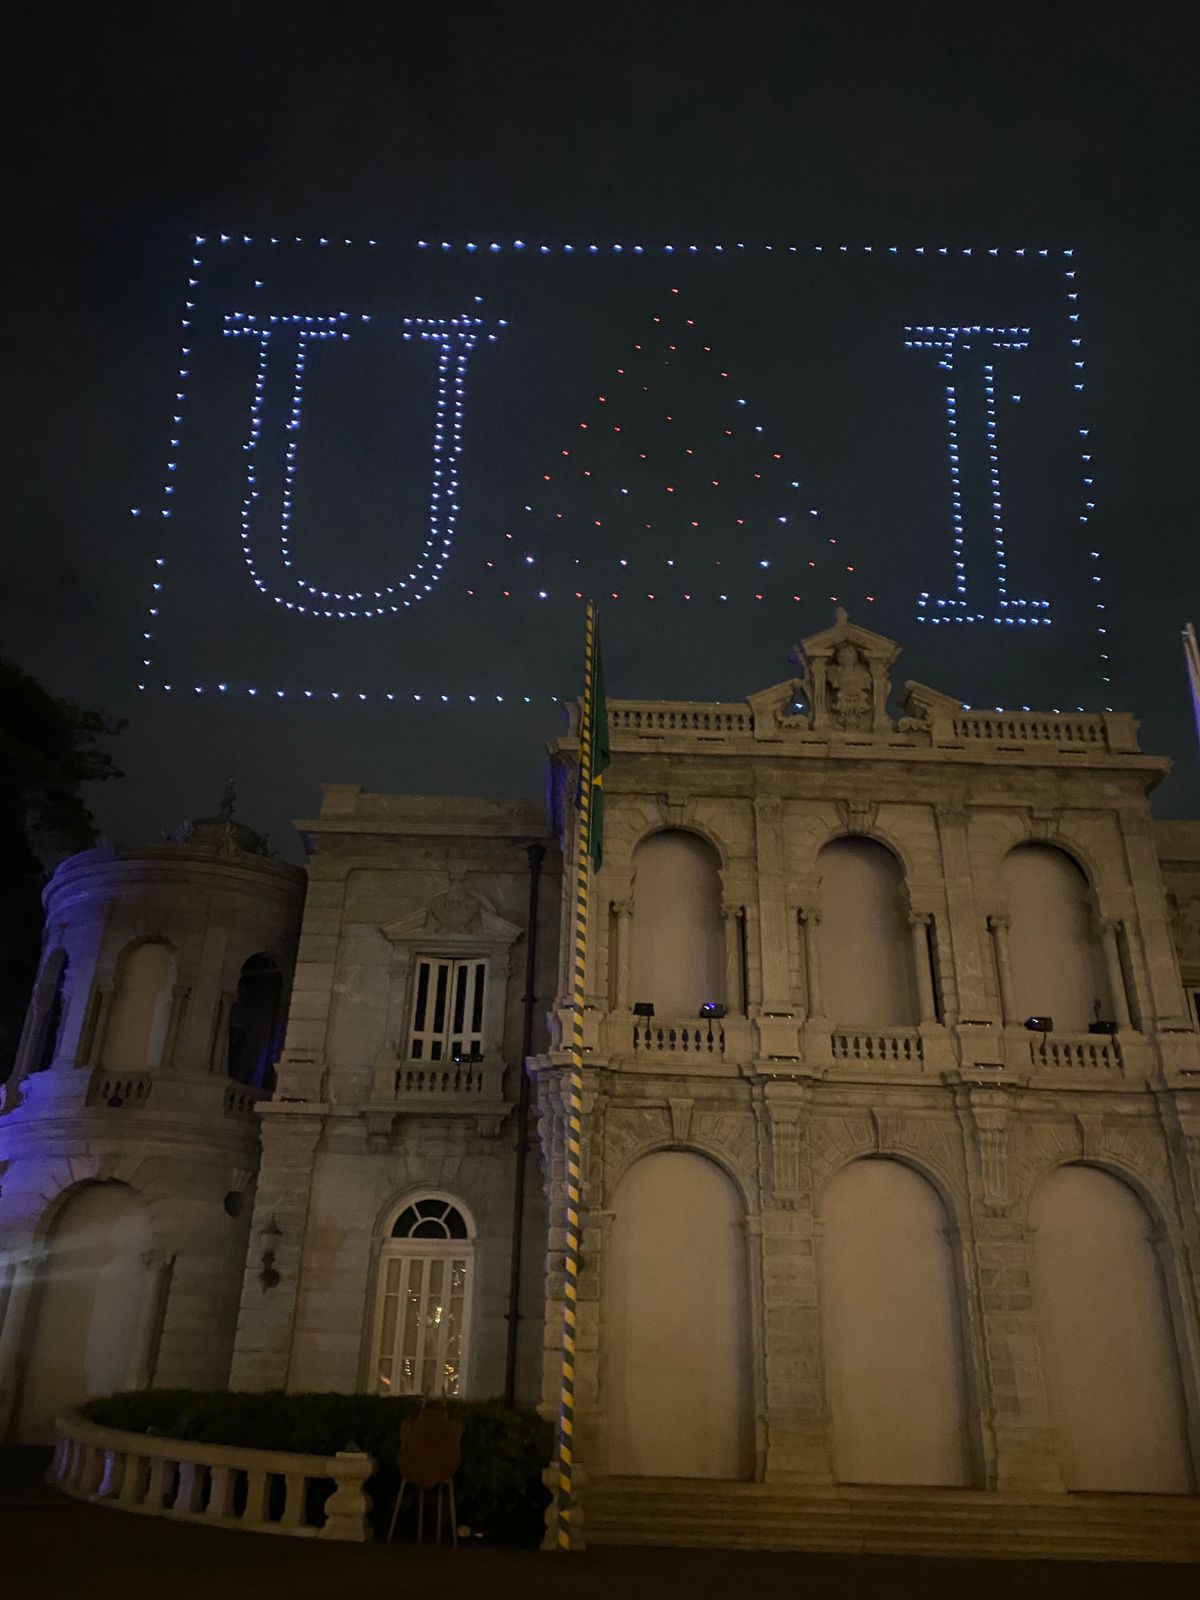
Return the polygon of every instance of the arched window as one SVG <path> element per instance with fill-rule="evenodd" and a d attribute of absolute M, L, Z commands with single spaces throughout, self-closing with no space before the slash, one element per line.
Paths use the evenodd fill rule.
<path fill-rule="evenodd" d="M 834 839 L 821 850 L 816 861 L 820 885 L 820 957 L 825 1013 L 838 1026 L 911 1026 L 919 1021 L 919 1002 L 902 867 L 890 850 L 876 841 L 856 836 Z"/>
<path fill-rule="evenodd" d="M 156 1066 L 161 1063 L 171 1011 L 176 974 L 176 952 L 163 940 L 144 940 L 127 948 L 119 961 L 116 989 L 103 1044 L 104 1065 L 121 1070 L 138 1070 Z"/>
<path fill-rule="evenodd" d="M 1066 1489 L 1188 1494 L 1192 1487 L 1181 1363 L 1150 1216 L 1134 1192 L 1112 1175 L 1086 1165 L 1060 1166 L 1040 1182 L 1031 1200 L 1031 1282 L 1047 1387 L 1056 1428 L 1060 1468 Z"/>
<path fill-rule="evenodd" d="M 65 988 L 69 963 L 67 953 L 60 948 L 52 953 L 47 960 L 38 990 L 38 1003 L 41 1013 L 35 1045 L 30 1058 L 32 1071 L 46 1070 L 52 1065 L 56 1051 L 63 1018 Z"/>
<path fill-rule="evenodd" d="M 1050 1016 L 1056 1031 L 1083 1032 L 1096 1018 L 1112 1019 L 1112 997 L 1084 874 L 1072 858 L 1060 850 L 1040 842 L 1018 845 L 1005 858 L 1000 872 L 1010 915 L 1009 950 L 1014 1010 L 1018 1019 L 1034 1016 Z"/>
<path fill-rule="evenodd" d="M 471 1224 L 460 1206 L 449 1197 L 429 1195 L 412 1200 L 399 1212 L 381 1249 L 372 1371 L 378 1394 L 461 1397 L 466 1388 L 473 1249 Z"/>
<path fill-rule="evenodd" d="M 283 977 L 272 955 L 261 953 L 250 957 L 242 966 L 235 1000 L 230 1012 L 228 1031 L 228 1075 L 236 1081 L 256 1086 L 268 1091 L 274 1087 L 276 1064 L 283 1044 Z"/>
<path fill-rule="evenodd" d="M 654 1004 L 657 1015 L 672 1018 L 692 1018 L 707 1002 L 726 1003 L 724 935 L 721 912 L 721 886 L 719 860 L 712 846 L 698 836 L 681 830 L 666 830 L 646 838 L 635 850 L 633 860 L 633 914 L 630 945 L 630 1000 Z"/>

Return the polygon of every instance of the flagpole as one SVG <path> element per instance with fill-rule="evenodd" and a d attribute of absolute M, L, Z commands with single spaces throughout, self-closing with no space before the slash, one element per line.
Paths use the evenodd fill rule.
<path fill-rule="evenodd" d="M 596 671 L 595 604 L 589 599 L 586 610 L 584 690 L 579 739 L 579 791 L 574 912 L 572 979 L 572 1027 L 567 1089 L 566 1162 L 566 1210 L 561 1377 L 557 1443 L 558 1486 L 557 1501 L 557 1549 L 570 1550 L 574 1476 L 575 1370 L 580 1242 L 582 1117 L 583 1103 L 583 1037 L 591 866 L 590 841 Z"/>

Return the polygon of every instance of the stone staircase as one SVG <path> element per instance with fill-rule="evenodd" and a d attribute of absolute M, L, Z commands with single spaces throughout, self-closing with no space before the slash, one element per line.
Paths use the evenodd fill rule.
<path fill-rule="evenodd" d="M 840 1553 L 1040 1559 L 1200 1562 L 1200 1497 L 1089 1494 L 1011 1495 L 978 1490 L 800 1486 L 691 1479 L 606 1478 L 589 1482 L 583 1497 L 583 1539 L 588 1545 L 659 1546 L 760 1549 Z"/>

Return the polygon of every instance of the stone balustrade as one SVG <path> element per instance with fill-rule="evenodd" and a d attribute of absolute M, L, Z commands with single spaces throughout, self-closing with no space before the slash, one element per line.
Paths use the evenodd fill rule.
<path fill-rule="evenodd" d="M 636 1019 L 632 1031 L 632 1048 L 635 1053 L 673 1053 L 714 1056 L 721 1060 L 724 1056 L 726 1043 L 724 1027 L 721 1021 L 714 1019 L 702 1019 L 689 1022 L 660 1022 L 652 1020 L 642 1024 Z"/>
<path fill-rule="evenodd" d="M 989 746 L 999 751 L 1035 749 L 1045 752 L 1093 752 L 1097 754 L 1138 754 L 1135 720 L 1126 713 L 990 712 L 965 708 L 948 701 L 878 730 L 876 737 L 899 737 L 910 743 L 913 733 L 925 733 L 934 747 L 973 745 Z M 826 733 L 814 733 L 808 713 L 783 714 L 775 696 L 768 705 L 754 702 L 687 702 L 612 700 L 608 702 L 610 732 L 635 739 L 752 744 L 756 739 L 802 736 L 810 743 L 824 744 Z M 570 734 L 578 735 L 579 705 L 569 706 Z"/>
<path fill-rule="evenodd" d="M 141 1108 L 150 1097 L 154 1077 L 150 1071 L 124 1071 L 97 1067 L 92 1073 L 87 1086 L 86 1101 L 87 1106 L 106 1106 L 114 1109 L 129 1108 Z"/>
<path fill-rule="evenodd" d="M 1118 1040 L 1113 1036 L 1097 1034 L 1036 1033 L 1030 1038 L 1029 1047 L 1033 1071 L 1040 1073 L 1098 1073 L 1119 1074 L 1123 1068 Z"/>
<path fill-rule="evenodd" d="M 1074 747 L 1104 750 L 1108 747 L 1106 719 L 1103 715 L 1045 715 L 1009 712 L 988 714 L 972 712 L 953 717 L 954 737 L 964 740 L 980 740 L 1000 744 L 1049 744 L 1058 747 Z"/>
<path fill-rule="evenodd" d="M 501 1100 L 501 1067 L 494 1063 L 455 1061 L 441 1062 L 407 1062 L 396 1068 L 394 1075 L 394 1092 L 397 1099 L 485 1101 Z"/>
<path fill-rule="evenodd" d="M 873 1029 L 854 1029 L 834 1031 L 831 1036 L 831 1051 L 834 1061 L 858 1062 L 876 1065 L 922 1066 L 924 1059 L 923 1040 L 915 1029 L 890 1028 L 885 1030 Z"/>
<path fill-rule="evenodd" d="M 608 705 L 610 729 L 645 735 L 679 733 L 715 736 L 753 733 L 754 720 L 750 709 L 744 705 L 716 703 L 611 701 Z"/>
<path fill-rule="evenodd" d="M 256 1532 L 361 1542 L 371 1538 L 368 1519 L 371 1503 L 364 1486 L 378 1466 L 371 1456 L 353 1450 L 325 1456 L 196 1443 L 114 1430 L 91 1423 L 75 1412 L 56 1418 L 57 1443 L 46 1481 L 74 1498 L 127 1511 Z"/>

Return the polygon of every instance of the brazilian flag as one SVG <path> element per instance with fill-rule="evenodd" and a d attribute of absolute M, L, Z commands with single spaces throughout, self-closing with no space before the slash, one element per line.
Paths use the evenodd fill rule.
<path fill-rule="evenodd" d="M 600 633 L 597 629 L 592 636 L 592 658 L 590 674 L 592 725 L 592 805 L 589 812 L 589 829 L 587 833 L 587 849 L 592 859 L 592 870 L 597 873 L 605 857 L 605 769 L 613 759 L 613 749 L 608 738 L 608 702 L 605 698 L 605 667 L 600 656 Z"/>

